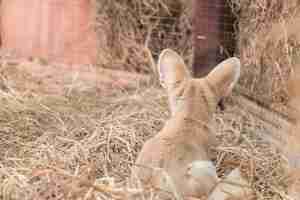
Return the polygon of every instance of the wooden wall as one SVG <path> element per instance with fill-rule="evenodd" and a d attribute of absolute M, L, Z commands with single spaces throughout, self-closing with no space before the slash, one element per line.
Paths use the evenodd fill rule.
<path fill-rule="evenodd" d="M 3 0 L 1 6 L 1 29 L 2 46 L 4 49 L 13 50 L 21 57 L 42 57 L 51 61 L 72 64 L 90 64 L 96 62 L 97 54 L 97 37 L 92 25 L 93 9 L 91 0 L 72 0 L 68 1 L 64 0 Z"/>

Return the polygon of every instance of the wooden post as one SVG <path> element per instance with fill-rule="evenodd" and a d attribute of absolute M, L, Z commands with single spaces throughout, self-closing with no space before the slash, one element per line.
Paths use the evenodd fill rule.
<path fill-rule="evenodd" d="M 2 19 L 1 15 L 2 11 L 2 0 L 0 0 L 0 49 L 2 46 L 2 42 L 1 38 L 2 32 Z"/>
<path fill-rule="evenodd" d="M 214 66 L 224 59 L 233 55 L 234 51 L 235 43 L 233 23 L 234 23 L 235 19 L 228 4 L 227 5 L 227 0 L 193 0 L 192 23 L 193 21 L 193 44 L 194 48 L 193 63 L 193 70 L 196 77 L 205 76 L 208 72 L 212 70 Z"/>

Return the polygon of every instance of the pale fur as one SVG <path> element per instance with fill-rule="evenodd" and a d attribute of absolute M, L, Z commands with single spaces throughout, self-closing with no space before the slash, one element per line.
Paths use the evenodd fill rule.
<path fill-rule="evenodd" d="M 189 166 L 187 172 L 190 178 L 190 187 L 198 189 L 200 187 L 204 189 L 204 191 L 209 191 L 212 193 L 208 194 L 208 200 L 244 200 L 249 199 L 246 197 L 250 197 L 251 191 L 247 181 L 243 178 L 241 174 L 239 169 L 237 168 L 232 171 L 222 180 L 217 177 L 216 169 L 212 162 L 208 161 L 193 161 Z M 212 191 L 212 186 L 214 187 Z"/>
<path fill-rule="evenodd" d="M 183 59 L 175 52 L 169 49 L 165 49 L 159 57 L 158 70 L 162 86 L 166 89 L 169 97 L 169 103 L 172 115 L 161 131 L 157 135 L 146 141 L 136 161 L 136 165 L 133 169 L 132 178 L 138 177 L 142 184 L 150 184 L 155 187 L 175 193 L 179 196 L 190 196 L 198 198 L 209 193 L 215 186 L 218 180 L 215 168 L 211 160 L 210 146 L 211 147 L 216 145 L 216 136 L 210 129 L 208 125 L 220 99 L 229 94 L 238 80 L 240 73 L 240 61 L 236 58 L 229 58 L 221 63 L 210 73 L 206 77 L 199 79 L 192 78 L 184 63 Z"/>
<path fill-rule="evenodd" d="M 236 168 L 227 175 L 223 181 L 224 182 L 220 182 L 210 195 L 208 199 L 209 200 L 246 200 L 250 195 L 251 191 L 247 181 L 242 178 L 240 171 L 238 168 Z"/>

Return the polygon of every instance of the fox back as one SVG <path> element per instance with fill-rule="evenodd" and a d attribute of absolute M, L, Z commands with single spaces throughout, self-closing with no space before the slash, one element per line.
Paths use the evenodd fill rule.
<path fill-rule="evenodd" d="M 198 197 L 205 195 L 217 183 L 217 175 L 211 161 L 210 147 L 216 145 L 216 136 L 210 129 L 208 125 L 216 108 L 219 101 L 224 97 L 230 94 L 240 75 L 240 61 L 236 58 L 230 58 L 222 62 L 204 78 L 198 79 L 192 78 L 182 58 L 175 52 L 169 49 L 165 49 L 159 57 L 158 68 L 161 84 L 165 89 L 168 95 L 171 113 L 171 117 L 167 122 L 162 130 L 154 137 L 146 141 L 136 161 L 137 166 L 133 168 L 133 175 L 140 179 L 143 184 L 147 184 L 172 192 L 176 191 L 180 195 Z M 201 161 L 199 175 L 193 177 L 193 162 Z M 204 180 L 197 180 L 199 177 Z M 165 172 L 163 176 L 161 170 Z"/>

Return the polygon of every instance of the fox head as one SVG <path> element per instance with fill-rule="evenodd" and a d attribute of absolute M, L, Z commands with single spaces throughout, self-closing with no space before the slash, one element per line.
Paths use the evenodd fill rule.
<path fill-rule="evenodd" d="M 216 109 L 218 102 L 224 97 L 230 94 L 233 88 L 238 81 L 240 74 L 240 62 L 238 58 L 233 57 L 226 60 L 217 65 L 206 77 L 200 78 L 193 78 L 189 72 L 182 58 L 174 51 L 170 49 L 164 49 L 159 57 L 158 64 L 158 70 L 161 84 L 167 91 L 169 99 L 169 104 L 172 115 L 174 115 L 179 112 L 187 113 L 196 116 L 200 113 L 208 115 L 212 114 Z"/>

